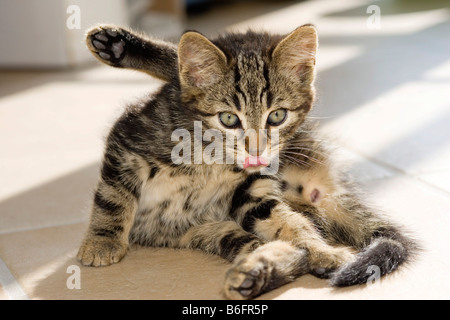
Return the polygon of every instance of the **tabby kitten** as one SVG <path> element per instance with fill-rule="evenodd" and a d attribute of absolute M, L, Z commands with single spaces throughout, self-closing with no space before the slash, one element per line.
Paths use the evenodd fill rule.
<path fill-rule="evenodd" d="M 249 299 L 287 283 L 306 273 L 329 279 L 332 286 L 344 286 L 365 283 L 370 276 L 369 267 L 375 264 L 383 275 L 391 272 L 415 254 L 416 245 L 399 228 L 371 210 L 360 199 L 351 183 L 327 155 L 328 151 L 315 135 L 315 126 L 305 118 L 314 103 L 314 75 L 317 35 L 314 26 L 304 25 L 285 36 L 263 33 L 225 34 L 211 41 L 198 32 L 190 31 L 183 34 L 178 46 L 146 37 L 118 27 L 102 26 L 91 29 L 87 35 L 87 45 L 97 59 L 112 66 L 139 70 L 166 81 L 158 92 L 139 103 L 130 106 L 116 122 L 108 137 L 98 185 L 95 194 L 89 228 L 77 255 L 81 263 L 88 266 L 104 266 L 119 262 L 124 256 L 130 243 L 152 246 L 199 249 L 228 259 L 232 264 L 225 276 L 223 295 L 231 299 Z M 234 138 L 233 143 L 222 147 L 224 152 L 231 150 L 234 161 L 239 157 L 245 160 L 220 163 L 206 160 L 204 152 L 211 141 L 204 138 L 209 129 Z M 178 130 L 187 133 L 183 148 L 183 161 L 174 161 L 173 152 L 180 143 L 179 137 L 172 134 Z M 197 123 L 201 123 L 200 135 L 194 130 Z M 262 172 L 269 167 L 275 167 L 271 174 Z M 185 145 L 194 146 L 193 151 L 184 149 Z M 191 160 L 203 157 L 200 163 Z"/>

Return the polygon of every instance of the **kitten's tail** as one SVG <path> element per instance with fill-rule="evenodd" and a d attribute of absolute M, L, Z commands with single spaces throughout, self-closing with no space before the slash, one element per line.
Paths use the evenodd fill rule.
<path fill-rule="evenodd" d="M 412 238 L 402 235 L 397 228 L 392 227 L 387 230 L 383 230 L 377 237 L 372 239 L 371 243 L 358 254 L 356 256 L 355 260 L 339 268 L 330 278 L 331 285 L 338 287 L 349 286 L 359 284 L 367 283 L 373 280 L 377 280 L 382 276 L 390 273 L 396 270 L 399 266 L 412 260 L 421 249 Z"/>

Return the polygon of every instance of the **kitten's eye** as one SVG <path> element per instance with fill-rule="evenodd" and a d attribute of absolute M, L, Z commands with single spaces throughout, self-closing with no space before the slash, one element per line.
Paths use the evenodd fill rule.
<path fill-rule="evenodd" d="M 277 126 L 283 123 L 284 121 L 287 117 L 287 110 L 283 109 L 279 109 L 270 113 L 267 120 L 268 124 L 273 126 Z"/>
<path fill-rule="evenodd" d="M 220 123 L 221 122 L 225 127 L 230 128 L 235 128 L 240 126 L 240 121 L 237 115 L 227 112 L 223 112 L 219 114 Z"/>

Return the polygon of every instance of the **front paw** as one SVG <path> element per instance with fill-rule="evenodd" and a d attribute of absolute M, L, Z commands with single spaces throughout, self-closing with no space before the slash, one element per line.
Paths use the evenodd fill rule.
<path fill-rule="evenodd" d="M 235 300 L 240 299 L 251 299 L 261 294 L 272 290 L 292 281 L 297 277 L 308 272 L 308 262 L 306 250 L 296 248 L 287 242 L 281 241 L 273 241 L 261 246 L 249 254 L 241 257 L 237 259 L 229 270 L 226 275 L 223 293 L 226 298 Z"/>
<path fill-rule="evenodd" d="M 77 255 L 77 259 L 85 266 L 93 266 L 97 267 L 102 266 L 107 266 L 119 262 L 123 257 L 126 253 L 128 245 L 121 242 L 121 241 L 105 237 L 95 236 L 85 238 L 82 244 Z"/>
<path fill-rule="evenodd" d="M 225 284 L 223 294 L 227 299 L 238 300 L 250 299 L 259 295 L 263 292 L 263 289 L 267 283 L 269 276 L 272 271 L 267 260 L 262 258 L 255 261 L 247 257 L 236 262 L 228 271 L 226 275 Z"/>
<path fill-rule="evenodd" d="M 96 27 L 87 32 L 86 41 L 88 47 L 97 59 L 105 63 L 113 66 L 120 67 L 126 51 L 126 31 L 120 28 L 104 26 Z"/>

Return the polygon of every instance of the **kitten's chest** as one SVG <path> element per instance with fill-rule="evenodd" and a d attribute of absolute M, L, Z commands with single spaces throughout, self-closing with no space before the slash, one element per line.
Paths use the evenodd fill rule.
<path fill-rule="evenodd" d="M 169 168 L 160 172 L 151 180 L 144 185 L 139 202 L 138 215 L 147 215 L 154 218 L 158 216 L 159 222 L 174 223 L 178 221 L 193 224 L 197 222 L 210 220 L 225 219 L 229 209 L 229 203 L 235 188 L 243 179 L 240 174 L 218 168 L 209 170 L 204 172 L 200 171 L 193 174 L 180 174 Z"/>

